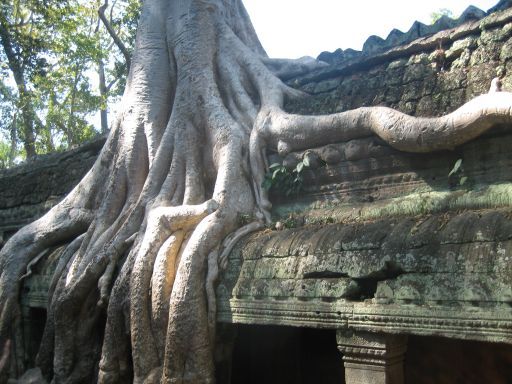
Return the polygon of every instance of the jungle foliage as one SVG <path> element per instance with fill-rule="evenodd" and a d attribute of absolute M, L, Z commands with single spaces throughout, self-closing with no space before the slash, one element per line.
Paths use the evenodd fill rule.
<path fill-rule="evenodd" d="M 127 67 L 125 56 L 114 41 L 114 34 L 130 54 L 133 47 L 140 5 L 140 0 L 116 0 L 110 4 L 106 1 L 64 0 L 8 0 L 0 4 L 0 169 L 41 154 L 68 149 L 108 130 L 107 106 L 115 103 L 123 92 Z M 100 20 L 99 9 L 103 10 L 104 20 Z"/>

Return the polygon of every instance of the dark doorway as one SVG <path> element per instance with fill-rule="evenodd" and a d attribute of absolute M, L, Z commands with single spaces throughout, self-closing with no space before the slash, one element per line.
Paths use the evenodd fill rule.
<path fill-rule="evenodd" d="M 36 308 L 30 307 L 29 311 L 26 323 L 25 323 L 27 328 L 25 332 L 26 338 L 25 342 L 26 346 L 26 352 L 27 362 L 29 367 L 33 367 L 35 360 L 42 338 L 46 321 L 47 314 L 45 308 Z"/>
<path fill-rule="evenodd" d="M 321 330 L 317 329 L 269 326 L 242 325 L 237 327 L 238 332 L 233 353 L 232 378 L 232 384 L 337 384 L 344 383 L 344 374 L 342 357 L 336 346 L 336 335 L 334 330 Z"/>
<path fill-rule="evenodd" d="M 405 369 L 406 383 L 424 384 L 512 384 L 512 345 L 507 344 L 457 340 L 445 338 L 410 336 L 408 342 L 408 348 L 405 361 Z"/>

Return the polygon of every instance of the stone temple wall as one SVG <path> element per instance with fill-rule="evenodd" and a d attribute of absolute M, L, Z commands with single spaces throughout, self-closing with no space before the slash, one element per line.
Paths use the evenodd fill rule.
<path fill-rule="evenodd" d="M 437 116 L 452 111 L 471 99 L 489 90 L 491 79 L 495 77 L 498 71 L 504 71 L 503 88 L 512 91 L 512 12 L 505 10 L 479 20 L 470 20 L 453 28 L 444 30 L 383 51 L 377 49 L 346 58 L 322 70 L 289 80 L 290 85 L 298 87 L 311 95 L 312 97 L 286 105 L 288 110 L 299 113 L 322 114 L 338 112 L 365 106 L 381 105 L 391 107 L 411 115 L 420 116 Z M 386 40 L 382 44 L 390 44 Z"/>
<path fill-rule="evenodd" d="M 13 233 L 24 225 L 40 217 L 63 198 L 80 180 L 92 166 L 105 140 L 104 138 L 99 138 L 70 151 L 42 156 L 33 162 L 23 164 L 13 168 L 0 171 L 0 247 Z"/>

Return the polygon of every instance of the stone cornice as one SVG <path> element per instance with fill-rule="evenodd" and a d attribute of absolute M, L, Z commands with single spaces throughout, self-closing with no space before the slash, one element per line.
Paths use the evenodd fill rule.
<path fill-rule="evenodd" d="M 291 300 L 276 301 L 271 300 L 238 299 L 219 297 L 217 318 L 219 322 L 229 323 L 275 325 L 353 330 L 394 334 L 406 334 L 428 336 L 441 336 L 462 339 L 495 342 L 512 343 L 512 308 L 496 309 L 490 311 L 467 308 L 433 308 L 405 305 L 401 306 L 397 305 L 389 306 L 370 303 L 352 303 L 344 301 L 327 303 L 316 300 L 307 301 Z"/>

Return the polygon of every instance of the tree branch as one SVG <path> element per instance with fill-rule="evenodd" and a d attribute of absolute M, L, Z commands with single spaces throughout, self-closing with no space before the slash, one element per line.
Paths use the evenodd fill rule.
<path fill-rule="evenodd" d="M 7 26 L 7 21 L 1 13 L 0 16 L 0 41 L 8 60 L 9 66 L 14 76 L 15 80 L 17 84 L 24 83 L 22 71 L 21 64 L 15 52 L 12 44 L 11 37 L 8 31 Z"/>
<path fill-rule="evenodd" d="M 116 78 L 114 79 L 106 86 L 106 90 L 108 91 L 112 90 L 111 89 L 119 80 L 120 79 Z"/>
<path fill-rule="evenodd" d="M 131 65 L 131 57 L 129 52 L 117 33 L 116 33 L 111 24 L 105 15 L 105 11 L 108 6 L 108 0 L 105 0 L 104 4 L 98 8 L 98 14 L 100 19 L 103 23 L 109 34 L 114 41 L 117 47 L 119 48 L 125 59 L 127 67 L 127 71 L 128 73 Z"/>

